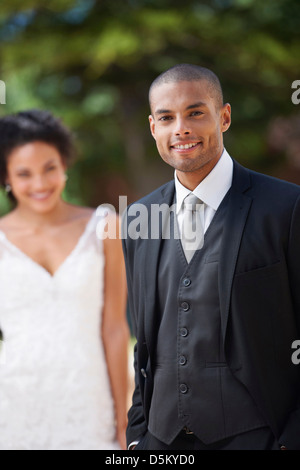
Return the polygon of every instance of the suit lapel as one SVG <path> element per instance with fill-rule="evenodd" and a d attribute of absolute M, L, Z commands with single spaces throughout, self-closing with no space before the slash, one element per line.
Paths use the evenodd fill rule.
<path fill-rule="evenodd" d="M 154 239 L 150 234 L 147 242 L 147 250 L 145 258 L 145 266 L 142 267 L 145 271 L 145 319 L 145 336 L 148 347 L 150 348 L 154 346 L 152 333 L 157 326 L 158 316 L 156 313 L 157 286 L 158 264 L 163 232 L 163 228 L 169 223 L 169 210 L 162 211 L 161 224 L 153 226 L 153 218 L 151 222 L 151 210 L 153 216 L 153 205 L 166 205 L 165 210 L 172 205 L 174 197 L 175 187 L 174 181 L 172 181 L 164 186 L 157 200 L 151 200 L 151 207 L 148 207 L 148 219 L 149 235 L 154 228 L 154 234 L 158 236 Z"/>
<path fill-rule="evenodd" d="M 224 228 L 222 244 L 220 256 L 220 269 L 219 282 L 220 304 L 223 340 L 225 340 L 226 329 L 228 320 L 232 286 L 240 245 L 245 225 L 250 207 L 253 199 L 244 193 L 250 188 L 250 176 L 249 171 L 244 168 L 234 161 L 234 166 L 233 179 L 227 211 L 228 211 Z"/>

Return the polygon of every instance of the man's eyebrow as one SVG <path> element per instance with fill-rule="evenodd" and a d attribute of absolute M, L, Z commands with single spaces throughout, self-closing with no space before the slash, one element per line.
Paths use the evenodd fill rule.
<path fill-rule="evenodd" d="M 200 101 L 194 104 L 190 105 L 186 108 L 187 110 L 201 107 L 205 107 L 207 106 L 205 102 L 202 102 Z"/>
<path fill-rule="evenodd" d="M 163 109 L 157 109 L 159 110 L 155 110 L 155 114 L 165 114 L 173 112 L 171 110 Z"/>
<path fill-rule="evenodd" d="M 199 102 L 189 105 L 186 109 L 186 110 L 193 109 L 201 107 L 205 107 L 207 106 L 205 102 L 203 102 L 199 101 Z M 172 110 L 166 109 L 157 109 L 155 112 L 155 114 L 161 115 L 159 114 L 165 114 L 172 113 Z"/>

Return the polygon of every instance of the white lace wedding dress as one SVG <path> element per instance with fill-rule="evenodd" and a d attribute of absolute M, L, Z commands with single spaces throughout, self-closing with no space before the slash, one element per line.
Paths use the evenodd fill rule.
<path fill-rule="evenodd" d="M 97 208 L 75 248 L 53 276 L 27 256 L 8 240 L 4 233 L 0 231 L 0 324 L 4 339 L 0 354 L 0 450 L 78 450 L 119 449 L 114 439 L 114 411 L 103 347 L 100 338 L 101 313 L 103 300 L 103 278 L 104 258 L 101 241 L 96 237 L 96 227 L 103 218 L 103 209 Z"/>

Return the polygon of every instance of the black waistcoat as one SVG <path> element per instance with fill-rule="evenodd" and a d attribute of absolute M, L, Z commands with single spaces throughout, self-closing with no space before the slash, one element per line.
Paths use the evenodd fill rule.
<path fill-rule="evenodd" d="M 149 417 L 149 430 L 156 437 L 169 445 L 184 426 L 189 427 L 204 443 L 208 444 L 261 426 L 265 424 L 252 398 L 244 387 L 232 374 L 226 363 L 222 340 L 218 285 L 218 262 L 228 195 L 226 196 L 215 215 L 205 235 L 204 247 L 197 251 L 188 265 L 180 241 L 173 232 L 170 239 L 162 241 L 162 246 L 158 273 L 158 313 L 161 317 L 160 326 L 158 333 L 154 385 Z"/>

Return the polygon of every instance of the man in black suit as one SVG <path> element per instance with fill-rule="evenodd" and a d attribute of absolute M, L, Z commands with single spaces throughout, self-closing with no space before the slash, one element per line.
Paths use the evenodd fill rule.
<path fill-rule="evenodd" d="M 123 246 L 127 272 L 129 305 L 137 341 L 135 348 L 135 387 L 127 432 L 128 448 L 156 450 L 237 450 L 300 449 L 300 367 L 292 362 L 292 343 L 300 337 L 300 187 L 246 169 L 230 157 L 223 145 L 223 134 L 230 126 L 231 105 L 224 104 L 220 82 L 214 73 L 205 68 L 187 64 L 180 64 L 163 73 L 152 83 L 149 94 L 151 111 L 150 128 L 162 159 L 176 170 L 174 181 L 168 183 L 127 208 L 123 222 Z"/>

